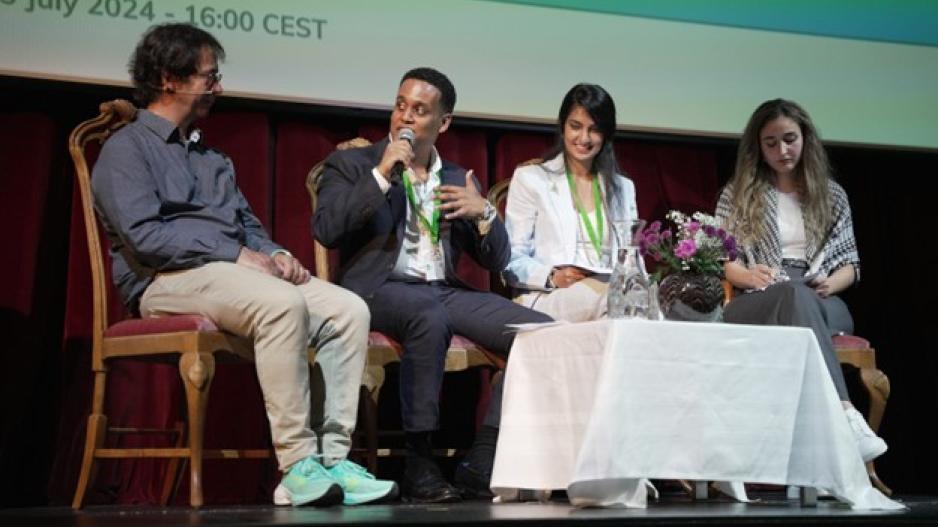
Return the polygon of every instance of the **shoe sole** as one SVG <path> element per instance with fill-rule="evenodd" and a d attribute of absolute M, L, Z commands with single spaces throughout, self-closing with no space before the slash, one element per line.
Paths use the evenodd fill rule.
<path fill-rule="evenodd" d="M 341 486 L 336 483 L 330 486 L 326 492 L 320 496 L 307 499 L 303 497 L 299 497 L 289 494 L 290 504 L 296 507 L 305 506 L 324 507 L 342 503 L 344 496 Z"/>
<path fill-rule="evenodd" d="M 344 493 L 343 505 L 350 506 L 366 504 L 375 504 L 393 501 L 399 496 L 399 490 L 397 485 L 395 482 L 385 494 L 369 497 L 356 497 L 355 493 Z"/>
<path fill-rule="evenodd" d="M 459 492 L 462 499 L 467 500 L 491 500 L 496 496 L 490 491 L 481 491 L 471 488 L 457 486 L 456 487 Z"/>
<path fill-rule="evenodd" d="M 441 499 L 436 499 L 432 500 L 428 499 L 417 498 L 410 496 L 402 496 L 401 500 L 405 503 L 414 504 L 428 504 L 451 503 L 457 503 L 462 501 L 462 498 L 458 495 Z"/>
<path fill-rule="evenodd" d="M 492 499 L 496 496 L 487 488 L 481 488 L 475 484 L 471 477 L 464 476 L 459 472 L 456 473 L 453 484 L 463 499 L 470 500 Z"/>

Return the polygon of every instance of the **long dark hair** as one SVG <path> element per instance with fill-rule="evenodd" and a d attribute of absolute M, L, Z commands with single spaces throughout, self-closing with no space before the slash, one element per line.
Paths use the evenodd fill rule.
<path fill-rule="evenodd" d="M 603 137 L 603 145 L 594 159 L 591 169 L 602 181 L 607 199 L 607 207 L 618 213 L 621 218 L 625 208 L 625 203 L 621 203 L 621 182 L 618 174 L 622 174 L 614 154 L 613 141 L 616 128 L 616 111 L 613 99 L 601 86 L 595 84 L 581 83 L 572 87 L 565 96 L 559 110 L 556 132 L 556 143 L 542 156 L 545 161 L 549 160 L 564 152 L 564 126 L 571 112 L 578 106 L 583 108 L 593 120 Z M 609 217 L 617 217 L 611 213 Z"/>
<path fill-rule="evenodd" d="M 728 183 L 734 189 L 733 210 L 729 225 L 748 225 L 748 231 L 735 233 L 747 243 L 763 239 L 766 234 L 762 229 L 766 206 L 765 190 L 775 184 L 775 175 L 762 156 L 760 134 L 766 124 L 780 117 L 786 117 L 792 120 L 800 127 L 803 140 L 801 158 L 793 173 L 795 185 L 800 194 L 804 216 L 805 227 L 809 241 L 820 242 L 833 220 L 830 200 L 829 181 L 832 177 L 830 164 L 816 127 L 807 112 L 793 100 L 775 99 L 762 103 L 752 114 L 740 139 L 734 175 Z"/>

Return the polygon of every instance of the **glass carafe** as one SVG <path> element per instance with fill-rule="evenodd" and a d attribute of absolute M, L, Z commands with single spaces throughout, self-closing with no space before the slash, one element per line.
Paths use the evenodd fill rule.
<path fill-rule="evenodd" d="M 612 222 L 618 245 L 613 270 L 609 283 L 607 312 L 609 318 L 648 318 L 650 314 L 657 318 L 657 313 L 650 313 L 650 296 L 651 284 L 638 248 L 637 239 L 645 225 L 644 219 L 625 222 Z"/>

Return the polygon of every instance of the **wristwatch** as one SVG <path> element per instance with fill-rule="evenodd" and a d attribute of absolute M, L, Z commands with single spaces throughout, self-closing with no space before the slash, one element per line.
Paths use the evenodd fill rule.
<path fill-rule="evenodd" d="M 481 215 L 478 219 L 478 221 L 489 222 L 495 219 L 497 212 L 496 208 L 488 201 L 486 201 L 484 207 L 483 211 Z"/>

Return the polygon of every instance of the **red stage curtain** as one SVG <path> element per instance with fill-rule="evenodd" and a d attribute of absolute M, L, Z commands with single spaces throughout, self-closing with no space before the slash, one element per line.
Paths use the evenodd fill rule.
<path fill-rule="evenodd" d="M 3 353 L 4 361 L 0 382 L 4 388 L 0 430 L 0 472 L 4 475 L 0 490 L 0 507 L 41 504 L 51 461 L 49 454 L 54 449 L 55 420 L 59 407 L 57 336 L 61 313 L 64 238 L 63 211 L 67 206 L 67 188 L 60 185 L 62 154 L 52 155 L 62 145 L 59 128 L 48 114 L 15 112 L 0 114 L 0 128 L 3 134 L 0 146 L 0 224 L 4 225 L 6 254 L 0 261 L 0 332 L 4 337 Z"/>
<path fill-rule="evenodd" d="M 314 254 L 311 221 L 312 214 L 310 198 L 305 186 L 305 180 L 311 168 L 332 153 L 338 143 L 351 138 L 328 131 L 320 127 L 300 121 L 287 121 L 277 124 L 276 166 L 274 183 L 276 205 L 274 209 L 273 230 L 274 240 L 288 249 L 309 269 L 314 273 Z M 333 268 L 338 265 L 337 257 L 332 259 Z"/>

